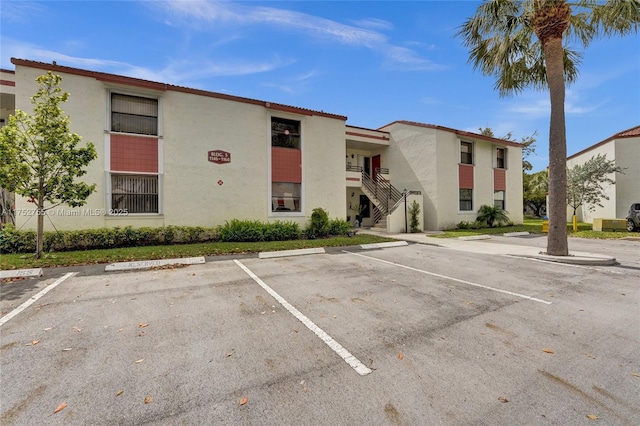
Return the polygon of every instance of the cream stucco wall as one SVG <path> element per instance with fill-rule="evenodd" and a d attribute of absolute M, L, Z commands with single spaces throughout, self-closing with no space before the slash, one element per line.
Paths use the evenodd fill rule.
<path fill-rule="evenodd" d="M 414 201 L 418 204 L 421 214 L 423 209 L 423 196 L 415 194 L 411 194 L 406 197 L 407 207 L 406 215 L 405 210 L 404 201 L 402 201 L 398 208 L 389 215 L 386 223 L 387 225 L 387 232 L 392 233 L 405 233 L 405 231 L 411 232 L 410 227 L 411 216 L 409 213 L 409 209 Z M 418 220 L 419 222 L 418 227 L 419 231 L 423 231 L 423 215 L 419 214 Z"/>
<path fill-rule="evenodd" d="M 437 168 L 437 154 L 435 139 L 435 131 L 399 123 L 394 123 L 383 130 L 391 131 L 391 142 L 386 154 L 386 158 L 390 172 L 392 184 L 401 190 L 405 189 L 415 191 L 421 191 L 423 199 L 422 212 L 422 221 L 424 229 L 429 230 L 438 229 L 437 219 L 438 215 L 438 193 L 437 186 L 439 178 L 438 173 L 433 173 Z"/>
<path fill-rule="evenodd" d="M 588 223 L 592 223 L 594 218 L 625 218 L 632 203 L 640 201 L 640 137 L 630 137 L 611 140 L 599 146 L 592 148 L 578 156 L 571 158 L 566 162 L 569 168 L 579 164 L 583 164 L 590 159 L 598 155 L 606 155 L 607 160 L 615 160 L 615 165 L 623 169 L 623 173 L 615 173 L 614 179 L 616 183 L 605 187 L 605 192 L 609 199 L 601 199 L 602 207 L 596 206 L 591 211 L 588 206 L 581 206 L 577 212 L 578 220 Z M 569 221 L 574 211 L 569 207 L 567 211 Z"/>
<path fill-rule="evenodd" d="M 303 126 L 303 175 L 305 220 L 308 220 L 314 208 L 321 207 L 328 211 L 330 218 L 343 218 L 346 211 L 346 198 L 339 196 L 344 192 L 346 177 L 346 171 L 344 159 L 345 145 L 345 122 L 327 117 L 315 116 L 305 118 Z"/>
<path fill-rule="evenodd" d="M 450 131 L 401 123 L 394 123 L 383 129 L 390 132 L 392 141 L 387 154 L 393 185 L 401 189 L 420 190 L 423 195 L 423 222 L 426 230 L 453 229 L 460 221 L 474 222 L 479 207 L 484 204 L 494 205 L 493 167 L 496 144 L 490 141 L 470 137 L 460 138 L 457 134 Z M 513 223 L 522 223 L 522 177 L 521 148 L 517 146 L 507 146 L 506 195 L 506 210 Z M 459 211 L 458 165 L 460 160 L 460 140 L 473 142 L 474 146 L 474 177 L 473 210 L 468 212 Z"/>
<path fill-rule="evenodd" d="M 580 206 L 576 212 L 579 221 L 588 223 L 592 223 L 593 218 L 616 218 L 616 185 L 612 186 L 607 186 L 604 188 L 609 200 L 601 199 L 602 207 L 597 206 Z M 607 160 L 616 160 L 616 144 L 614 140 L 597 147 L 567 161 L 567 167 L 571 168 L 577 165 L 583 164 L 592 158 L 598 155 L 606 155 Z M 573 209 L 567 205 L 567 220 L 571 222 L 573 214 Z M 595 208 L 592 212 L 590 207 Z M 617 180 L 617 176 L 613 178 Z"/>
<path fill-rule="evenodd" d="M 343 217 L 346 207 L 345 199 L 337 195 L 344 191 L 346 174 L 344 164 L 345 124 L 342 119 L 309 114 L 273 110 L 260 105 L 176 91 L 157 91 L 103 83 L 93 78 L 71 74 L 63 74 L 62 88 L 71 93 L 70 100 L 62 107 L 71 118 L 71 130 L 83 136 L 83 140 L 94 142 L 99 158 L 91 163 L 83 181 L 97 184 L 97 190 L 80 210 L 61 206 L 60 214 L 51 217 L 56 229 L 78 229 L 120 226 L 147 226 L 180 225 L 216 226 L 234 218 L 270 221 L 281 219 L 294 221 L 305 227 L 314 207 L 321 207 L 329 211 L 331 217 Z M 107 216 L 93 213 L 108 209 L 108 145 L 107 119 L 109 90 L 119 93 L 159 98 L 160 159 L 159 164 L 161 213 L 156 215 Z M 271 116 L 301 121 L 303 182 L 301 212 L 272 213 L 270 195 Z M 16 69 L 16 100 L 18 108 L 30 110 L 32 105 L 24 103 L 37 91 L 36 77 L 44 71 L 19 65 Z M 226 164 L 210 163 L 207 158 L 208 151 L 220 149 L 231 153 L 231 162 Z M 17 218 L 17 227 L 34 228 L 37 222 L 26 214 Z M 32 209 L 33 205 L 19 198 L 16 209 Z M 46 219 L 46 229 L 53 229 L 52 224 Z"/>
<path fill-rule="evenodd" d="M 624 169 L 624 174 L 616 173 L 616 218 L 625 218 L 628 213 L 630 204 L 640 202 L 640 137 L 630 138 L 618 139 L 616 142 L 616 164 Z"/>

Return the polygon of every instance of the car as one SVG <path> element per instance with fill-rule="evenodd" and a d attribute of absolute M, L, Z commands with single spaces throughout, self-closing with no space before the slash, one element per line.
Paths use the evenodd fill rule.
<path fill-rule="evenodd" d="M 627 218 L 627 231 L 631 232 L 637 229 L 640 230 L 640 201 L 635 203 L 631 204 Z"/>

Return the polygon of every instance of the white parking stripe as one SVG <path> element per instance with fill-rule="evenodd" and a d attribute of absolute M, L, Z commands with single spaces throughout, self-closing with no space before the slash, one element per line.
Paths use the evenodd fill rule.
<path fill-rule="evenodd" d="M 553 303 L 551 302 L 522 294 L 495 288 L 484 285 L 439 274 L 419 269 L 393 262 L 368 256 L 344 250 L 342 252 L 357 256 L 358 256 L 384 263 L 418 272 L 440 278 L 451 280 L 460 283 L 493 291 L 529 300 L 549 305 Z"/>
<path fill-rule="evenodd" d="M 264 282 L 248 268 L 238 260 L 233 261 L 242 269 L 259 285 L 273 297 L 288 311 L 319 337 L 323 341 L 358 373 L 363 376 L 373 372 L 341 345 L 288 302 Z"/>
<path fill-rule="evenodd" d="M 76 272 L 70 272 L 58 279 L 53 283 L 47 286 L 35 295 L 28 300 L 23 303 L 15 309 L 0 319 L 0 327 L 24 310 L 43 296 L 57 286 L 67 279 L 76 274 Z"/>

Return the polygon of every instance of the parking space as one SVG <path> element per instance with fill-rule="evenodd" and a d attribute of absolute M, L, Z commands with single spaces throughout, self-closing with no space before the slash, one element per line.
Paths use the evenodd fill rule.
<path fill-rule="evenodd" d="M 267 259 L 230 259 L 204 264 L 125 273 L 79 274 L 66 278 L 34 304 L 4 323 L 1 329 L 2 383 L 0 412 L 7 424 L 374 424 L 466 424 L 545 423 L 582 424 L 591 413 L 611 424 L 640 423 L 640 414 L 635 405 L 640 378 L 639 325 L 637 315 L 640 292 L 636 281 L 625 275 L 573 268 L 559 264 L 540 265 L 528 260 L 458 252 L 420 244 L 373 251 L 333 250 L 328 254 Z M 35 280 L 15 293 L 14 304 L 65 275 Z M 52 413 L 63 402 L 67 404 L 61 412 Z M 2 283 L 3 296 L 11 294 Z"/>

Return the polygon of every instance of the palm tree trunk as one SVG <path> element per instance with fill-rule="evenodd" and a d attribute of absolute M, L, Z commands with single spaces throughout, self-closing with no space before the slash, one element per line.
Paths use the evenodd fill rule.
<path fill-rule="evenodd" d="M 565 100 L 565 87 L 562 38 L 553 37 L 546 40 L 544 44 L 544 53 L 547 79 L 549 88 L 551 109 L 549 140 L 549 204 L 548 209 L 549 225 L 547 253 L 551 255 L 562 256 L 568 256 L 567 224 L 566 161 L 566 136 L 564 104 Z"/>

